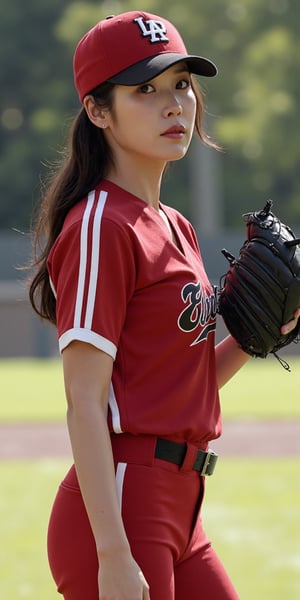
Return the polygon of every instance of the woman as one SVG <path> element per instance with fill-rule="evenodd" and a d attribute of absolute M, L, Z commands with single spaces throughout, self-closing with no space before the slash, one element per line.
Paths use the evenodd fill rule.
<path fill-rule="evenodd" d="M 50 565 L 59 591 L 66 600 L 235 600 L 239 597 L 205 535 L 200 517 L 205 475 L 212 473 L 216 457 L 208 451 L 208 442 L 221 434 L 218 390 L 248 359 L 230 336 L 214 348 L 216 305 L 215 293 L 206 276 L 193 227 L 177 211 L 160 203 L 160 185 L 168 162 L 178 160 L 186 154 L 194 131 L 209 145 L 202 128 L 202 99 L 191 73 L 209 77 L 216 75 L 216 66 L 206 58 L 188 55 L 181 37 L 171 23 L 155 15 L 135 11 L 101 21 L 80 40 L 74 56 L 75 84 L 83 106 L 73 126 L 71 151 L 45 195 L 35 239 L 46 239 L 46 248 L 37 263 L 37 271 L 29 293 L 36 312 L 57 325 L 68 407 L 67 420 L 75 464 L 62 482 L 55 501 L 49 525 L 48 546 Z"/>

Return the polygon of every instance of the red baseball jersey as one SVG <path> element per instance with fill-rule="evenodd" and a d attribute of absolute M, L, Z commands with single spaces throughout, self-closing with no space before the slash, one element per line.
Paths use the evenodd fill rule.
<path fill-rule="evenodd" d="M 91 344 L 112 356 L 114 362 L 110 393 L 108 421 L 110 429 L 116 433 L 151 434 L 180 441 L 185 440 L 203 447 L 221 434 L 221 419 L 215 369 L 216 294 L 206 275 L 195 233 L 190 223 L 174 209 L 160 204 L 170 223 L 178 245 L 173 242 L 164 221 L 158 212 L 142 200 L 112 183 L 105 180 L 68 213 L 62 230 L 51 251 L 48 262 L 50 280 L 57 304 L 57 322 L 60 352 L 73 340 L 80 340 Z"/>

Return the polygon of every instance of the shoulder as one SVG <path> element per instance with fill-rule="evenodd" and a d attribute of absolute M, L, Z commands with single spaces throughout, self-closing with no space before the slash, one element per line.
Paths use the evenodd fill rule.
<path fill-rule="evenodd" d="M 71 208 L 66 217 L 61 230 L 53 245 L 48 259 L 48 263 L 52 262 L 54 258 L 65 258 L 67 253 L 72 260 L 77 256 L 82 256 L 84 250 L 88 256 L 101 242 L 101 247 L 106 246 L 111 249 L 121 244 L 123 248 L 132 246 L 131 233 L 134 224 L 140 211 L 140 206 L 131 201 L 126 191 L 104 180 Z"/>
<path fill-rule="evenodd" d="M 142 209 L 140 201 L 128 192 L 104 179 L 96 188 L 92 190 L 70 210 L 65 220 L 63 228 L 65 233 L 69 229 L 81 227 L 91 222 L 109 222 L 123 228 L 127 224 L 134 223 Z"/>

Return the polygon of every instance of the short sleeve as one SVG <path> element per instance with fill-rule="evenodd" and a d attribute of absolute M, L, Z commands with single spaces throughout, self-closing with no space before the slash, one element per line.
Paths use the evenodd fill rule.
<path fill-rule="evenodd" d="M 97 207 L 92 207 L 88 215 L 64 228 L 54 244 L 48 260 L 48 270 L 52 288 L 56 298 L 56 308 L 59 348 L 61 352 L 74 340 L 87 342 L 104 351 L 115 358 L 120 336 L 126 315 L 127 305 L 134 291 L 135 283 L 135 268 L 134 253 L 129 230 L 109 219 L 105 218 L 101 212 L 97 215 Z"/>

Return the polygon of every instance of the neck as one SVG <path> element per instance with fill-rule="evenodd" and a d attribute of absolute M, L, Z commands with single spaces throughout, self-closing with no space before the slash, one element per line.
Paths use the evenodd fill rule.
<path fill-rule="evenodd" d="M 127 191 L 138 197 L 157 210 L 159 207 L 160 191 L 163 172 L 166 165 L 162 163 L 149 165 L 148 161 L 146 165 L 139 164 L 140 161 L 134 161 L 134 164 L 130 164 L 130 161 L 125 161 L 110 170 L 106 178 L 113 183 L 121 187 Z"/>

